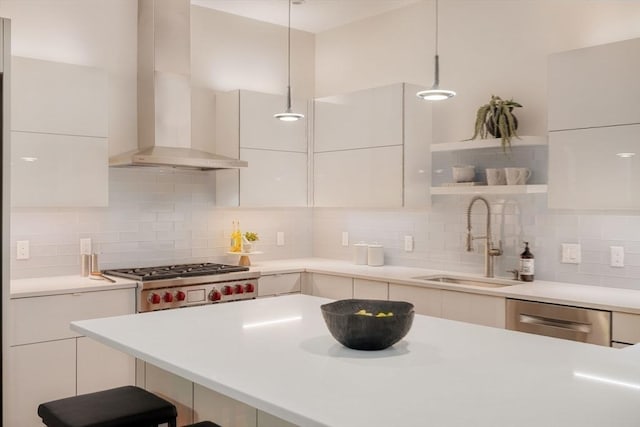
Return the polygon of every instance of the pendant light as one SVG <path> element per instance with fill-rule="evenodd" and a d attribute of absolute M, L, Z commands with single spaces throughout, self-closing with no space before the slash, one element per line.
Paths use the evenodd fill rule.
<path fill-rule="evenodd" d="M 434 83 L 430 89 L 418 92 L 416 95 L 424 100 L 437 101 L 448 99 L 456 95 L 455 91 L 439 88 L 439 66 L 438 43 L 438 0 L 435 0 L 435 10 L 436 14 L 435 21 L 435 72 Z"/>
<path fill-rule="evenodd" d="M 291 8 L 292 0 L 288 0 L 288 73 L 287 96 L 287 103 L 285 112 L 275 114 L 274 117 L 282 121 L 296 121 L 304 117 L 304 115 L 299 113 L 295 113 L 292 111 L 291 90 L 291 82 L 290 84 L 291 76 L 291 12 Z"/>

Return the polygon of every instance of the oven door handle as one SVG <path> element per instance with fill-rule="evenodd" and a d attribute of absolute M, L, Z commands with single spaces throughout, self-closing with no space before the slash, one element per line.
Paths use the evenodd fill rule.
<path fill-rule="evenodd" d="M 588 334 L 592 332 L 591 324 L 570 321 L 559 319 L 554 319 L 540 316 L 524 314 L 520 314 L 519 319 L 521 323 L 551 327 Z"/>

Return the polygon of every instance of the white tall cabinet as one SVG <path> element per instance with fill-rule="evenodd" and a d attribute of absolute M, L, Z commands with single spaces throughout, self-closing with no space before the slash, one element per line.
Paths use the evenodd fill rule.
<path fill-rule="evenodd" d="M 267 94 L 243 90 L 216 94 L 216 151 L 220 154 L 248 161 L 249 167 L 239 170 L 216 171 L 216 203 L 221 206 L 266 207 L 308 206 L 308 167 L 307 118 L 309 114 L 305 101 L 295 101 L 296 110 L 305 114 L 305 118 L 295 122 L 283 122 L 272 117 L 284 108 L 286 100 L 283 96 Z"/>
<path fill-rule="evenodd" d="M 314 105 L 314 167 L 313 192 L 314 206 L 326 207 L 424 207 L 429 205 L 430 160 L 429 147 L 431 140 L 431 105 L 414 96 L 420 87 L 404 83 L 357 91 L 347 94 L 316 99 Z"/>
<path fill-rule="evenodd" d="M 549 59 L 548 121 L 549 131 L 549 181 L 548 204 L 550 208 L 573 209 L 640 209 L 640 196 L 635 184 L 640 181 L 640 88 L 638 81 L 640 73 L 640 38 L 554 54 Z"/>

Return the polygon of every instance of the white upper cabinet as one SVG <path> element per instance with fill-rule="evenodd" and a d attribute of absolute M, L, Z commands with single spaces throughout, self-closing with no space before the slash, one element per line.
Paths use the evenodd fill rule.
<path fill-rule="evenodd" d="M 403 99 L 402 84 L 394 85 L 359 91 L 344 95 L 315 99 L 315 119 L 314 152 L 320 152 L 398 145 L 402 144 L 403 113 L 402 108 Z"/>
<path fill-rule="evenodd" d="M 382 206 L 397 207 L 402 206 L 402 158 L 402 145 L 387 147 L 381 147 L 320 153 L 315 153 L 314 158 L 315 171 L 314 176 L 314 206 L 349 207 L 378 207 Z"/>
<path fill-rule="evenodd" d="M 640 209 L 640 195 L 635 187 L 640 180 L 640 59 L 640 38 L 555 54 L 549 58 L 549 207 L 563 209 Z"/>
<path fill-rule="evenodd" d="M 286 122 L 273 118 L 274 114 L 283 112 L 286 106 L 286 100 L 284 96 L 245 91 L 240 91 L 240 148 L 246 148 L 306 153 L 308 149 L 307 138 L 307 106 L 305 101 L 294 100 L 294 111 L 305 114 L 305 118 L 294 122 Z"/>
<path fill-rule="evenodd" d="M 640 38 L 554 54 L 549 57 L 548 97 L 549 131 L 636 123 L 640 123 L 640 68 Z"/>
<path fill-rule="evenodd" d="M 640 182 L 640 125 L 629 125 L 564 131 L 550 132 L 549 141 L 549 155 L 550 159 L 548 201 L 549 208 L 568 209 L 640 209 L 640 193 L 636 184 Z M 629 153 L 636 153 L 631 158 Z"/>
<path fill-rule="evenodd" d="M 359 91 L 344 95 L 317 99 L 314 104 L 314 168 L 313 190 L 314 207 L 429 207 L 430 158 L 429 149 L 431 138 L 431 106 L 414 95 L 421 88 L 407 84 L 400 83 L 392 85 Z"/>
<path fill-rule="evenodd" d="M 12 56 L 11 103 L 11 130 L 22 131 L 100 137 L 108 137 L 107 77 L 104 71 L 97 68 Z"/>
<path fill-rule="evenodd" d="M 12 56 L 11 106 L 12 156 L 12 207 L 65 207 L 108 206 L 108 107 L 107 72 L 96 68 Z"/>
<path fill-rule="evenodd" d="M 275 207 L 308 206 L 308 179 L 307 102 L 294 100 L 294 110 L 305 115 L 304 119 L 294 122 L 285 122 L 275 119 L 273 115 L 284 110 L 286 106 L 286 97 L 279 95 L 274 95 L 242 90 L 218 94 L 216 98 L 216 153 L 248 161 L 249 165 L 246 169 L 221 171 L 216 171 L 216 202 L 218 206 Z"/>
<path fill-rule="evenodd" d="M 12 132 L 11 168 L 12 206 L 27 207 L 71 207 L 108 206 L 108 147 L 106 138 L 23 132 Z"/>

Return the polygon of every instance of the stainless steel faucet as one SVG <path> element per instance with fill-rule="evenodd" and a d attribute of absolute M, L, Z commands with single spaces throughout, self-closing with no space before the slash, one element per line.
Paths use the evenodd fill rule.
<path fill-rule="evenodd" d="M 493 257 L 502 255 L 502 247 L 500 239 L 497 249 L 493 245 L 491 230 L 491 211 L 489 203 L 486 199 L 480 196 L 475 196 L 472 199 L 467 209 L 467 226 L 466 249 L 469 253 L 473 250 L 472 243 L 474 239 L 485 239 L 485 277 L 494 277 L 494 272 Z M 486 205 L 487 211 L 486 234 L 483 236 L 473 236 L 471 230 L 471 213 L 473 205 L 478 200 L 482 201 Z"/>

